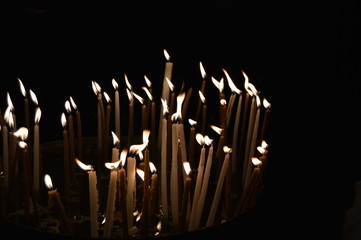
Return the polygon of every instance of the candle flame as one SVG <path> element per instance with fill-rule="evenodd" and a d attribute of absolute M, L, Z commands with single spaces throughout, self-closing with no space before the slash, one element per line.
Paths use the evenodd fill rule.
<path fill-rule="evenodd" d="M 258 92 L 254 85 L 252 83 L 248 83 L 248 91 L 251 96 L 258 95 Z"/>
<path fill-rule="evenodd" d="M 10 108 L 11 112 L 12 111 L 14 110 L 14 106 L 11 99 L 9 92 L 7 92 L 7 103 Z"/>
<path fill-rule="evenodd" d="M 209 126 L 218 134 L 221 135 L 223 133 L 223 129 L 219 127 L 212 125 Z"/>
<path fill-rule="evenodd" d="M 166 100 L 162 98 L 161 99 L 163 110 L 163 116 L 167 116 L 165 115 L 169 112 L 169 108 L 167 104 L 167 100 Z"/>
<path fill-rule="evenodd" d="M 132 92 L 127 88 L 126 90 L 128 98 L 130 103 L 133 101 L 133 92 Z"/>
<path fill-rule="evenodd" d="M 209 146 L 212 144 L 213 144 L 213 139 L 210 139 L 208 135 L 207 135 L 204 137 L 205 143 L 208 147 Z"/>
<path fill-rule="evenodd" d="M 201 100 L 203 104 L 205 103 L 206 99 L 201 91 L 199 89 L 199 95 Z"/>
<path fill-rule="evenodd" d="M 137 167 L 136 171 L 139 177 L 144 181 L 144 171 L 138 168 Z"/>
<path fill-rule="evenodd" d="M 64 113 L 62 113 L 61 118 L 61 123 L 64 128 L 65 128 L 66 124 L 67 126 L 67 121 Z"/>
<path fill-rule="evenodd" d="M 220 82 L 218 81 L 212 76 L 211 78 L 212 82 L 216 87 L 220 92 Z"/>
<path fill-rule="evenodd" d="M 205 77 L 207 76 L 203 66 L 202 62 L 199 63 L 200 69 L 200 71 L 203 79 L 207 78 Z"/>
<path fill-rule="evenodd" d="M 115 146 L 120 142 L 118 137 L 117 136 L 114 132 L 115 131 L 111 131 L 111 132 L 113 139 L 113 145 Z"/>
<path fill-rule="evenodd" d="M 44 179 L 45 184 L 48 189 L 50 190 L 54 189 L 53 188 L 52 180 L 49 174 L 45 174 Z"/>
<path fill-rule="evenodd" d="M 227 103 L 228 102 L 224 99 L 221 99 L 220 102 L 221 105 L 226 105 Z"/>
<path fill-rule="evenodd" d="M 144 130 L 143 131 L 143 144 L 147 145 L 149 142 L 149 136 L 151 132 L 150 130 L 146 129 Z"/>
<path fill-rule="evenodd" d="M 106 100 L 108 104 L 111 102 L 111 99 L 108 94 L 104 91 L 103 93 Z"/>
<path fill-rule="evenodd" d="M 261 146 L 258 146 L 257 149 L 259 152 L 259 153 L 263 155 L 264 153 L 265 155 L 266 149 Z"/>
<path fill-rule="evenodd" d="M 186 162 L 183 162 L 183 166 L 186 174 L 188 177 L 189 175 L 190 177 L 191 171 L 190 163 L 188 161 L 184 161 Z"/>
<path fill-rule="evenodd" d="M 126 74 L 124 74 L 124 76 L 125 82 L 129 90 L 132 90 L 132 85 L 130 83 Z"/>
<path fill-rule="evenodd" d="M 71 96 L 70 95 L 69 101 L 70 100 L 71 105 L 76 111 L 77 109 L 77 104 L 76 106 L 75 102 Z"/>
<path fill-rule="evenodd" d="M 195 126 L 196 126 L 197 122 L 197 121 L 190 119 L 188 119 L 189 122 L 192 127 Z"/>
<path fill-rule="evenodd" d="M 20 88 L 21 91 L 23 96 L 26 97 L 26 91 L 24 86 L 20 78 L 17 78 L 18 82 L 19 82 Z"/>
<path fill-rule="evenodd" d="M 171 81 L 170 82 L 169 78 L 166 77 L 167 83 L 169 87 L 172 92 L 174 91 L 175 87 Z"/>
<path fill-rule="evenodd" d="M 167 61 L 170 61 L 170 56 L 166 50 L 164 49 L 163 53 L 164 51 L 164 55 Z"/>
<path fill-rule="evenodd" d="M 226 77 L 228 84 L 231 89 L 232 93 L 235 93 L 240 94 L 241 92 L 241 90 L 236 87 L 233 81 L 230 77 L 227 71 L 223 68 L 222 69 L 222 70 L 224 73 Z"/>
<path fill-rule="evenodd" d="M 270 109 L 271 105 L 265 97 L 263 100 L 263 105 L 266 109 Z"/>
<path fill-rule="evenodd" d="M 148 97 L 150 101 L 153 101 L 153 97 L 149 90 L 145 87 L 142 87 L 143 91 L 144 90 Z"/>
<path fill-rule="evenodd" d="M 261 101 L 259 95 L 257 94 L 258 95 L 254 95 L 256 96 L 256 101 L 257 107 L 258 109 L 261 105 Z"/>
<path fill-rule="evenodd" d="M 120 155 L 120 164 L 122 168 L 125 164 L 128 151 L 127 149 L 123 149 Z"/>
<path fill-rule="evenodd" d="M 92 165 L 87 165 L 82 162 L 77 158 L 75 158 L 75 160 L 77 164 L 82 170 L 89 171 L 93 169 Z"/>
<path fill-rule="evenodd" d="M 261 165 L 262 164 L 262 160 L 261 162 L 257 157 L 252 157 L 252 159 L 251 159 L 253 164 L 257 167 Z"/>
<path fill-rule="evenodd" d="M 40 107 L 37 107 L 36 109 L 34 121 L 36 125 L 40 123 L 39 122 L 41 117 L 41 111 Z"/>
<path fill-rule="evenodd" d="M 248 92 L 247 88 L 248 90 L 249 79 L 246 73 L 242 70 L 242 74 L 245 79 L 244 86 L 244 87 Z"/>
<path fill-rule="evenodd" d="M 115 90 L 118 90 L 118 83 L 117 82 L 113 77 L 112 81 L 112 85 Z"/>
<path fill-rule="evenodd" d="M 92 82 L 92 88 L 96 96 L 97 95 L 100 93 L 101 93 L 101 88 L 99 84 L 97 82 L 93 81 Z"/>
<path fill-rule="evenodd" d="M 153 162 L 149 162 L 149 164 L 150 170 L 152 174 L 156 173 L 156 169 L 157 170 Z"/>
<path fill-rule="evenodd" d="M 25 141 L 27 139 L 28 135 L 28 129 L 25 127 L 20 127 L 15 133 L 14 131 L 14 136 L 17 136 L 15 137 L 22 139 L 20 140 Z"/>
<path fill-rule="evenodd" d="M 30 89 L 29 91 L 30 95 L 30 96 L 32 100 L 35 105 L 38 105 L 38 101 L 37 97 L 34 92 Z"/>
<path fill-rule="evenodd" d="M 113 162 L 107 162 L 105 163 L 105 167 L 111 170 L 112 170 L 116 169 L 119 165 L 120 163 L 120 159 L 119 161 Z"/>
<path fill-rule="evenodd" d="M 11 107 L 9 106 L 8 106 L 5 111 L 4 115 L 4 119 L 6 123 L 9 123 L 10 118 L 12 119 Z"/>
<path fill-rule="evenodd" d="M 198 133 L 197 133 L 195 137 L 196 137 L 197 142 L 202 146 L 205 144 L 204 138 L 202 134 Z"/>
<path fill-rule="evenodd" d="M 142 104 L 144 104 L 144 99 L 140 96 L 137 94 L 133 92 L 134 97 Z"/>
<path fill-rule="evenodd" d="M 181 120 L 182 118 L 182 113 L 181 115 L 182 109 L 182 104 L 185 97 L 185 92 L 180 93 L 177 97 L 177 108 L 176 112 L 178 113 L 178 116 Z"/>
<path fill-rule="evenodd" d="M 132 154 L 139 154 L 145 149 L 146 145 L 144 144 L 137 144 L 135 145 L 131 145 L 129 149 L 129 152 Z"/>
<path fill-rule="evenodd" d="M 227 146 L 223 146 L 223 151 L 227 154 L 231 153 L 232 151 L 232 149 Z"/>
<path fill-rule="evenodd" d="M 26 142 L 22 141 L 18 141 L 20 142 L 18 144 L 21 149 L 24 149 L 28 147 L 26 146 L 28 146 Z"/>
<path fill-rule="evenodd" d="M 261 145 L 262 148 L 267 149 L 269 145 L 267 143 L 265 140 L 262 140 Z"/>
<path fill-rule="evenodd" d="M 144 79 L 146 83 L 146 84 L 150 89 L 152 85 L 152 83 L 146 75 L 144 75 Z"/>
<path fill-rule="evenodd" d="M 71 106 L 69 101 L 67 99 L 65 102 L 65 108 L 68 113 L 71 113 Z"/>

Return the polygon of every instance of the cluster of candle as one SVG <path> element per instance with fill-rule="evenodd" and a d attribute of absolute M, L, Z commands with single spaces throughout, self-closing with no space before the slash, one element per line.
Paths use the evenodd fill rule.
<path fill-rule="evenodd" d="M 111 237 L 117 234 L 125 237 L 132 236 L 146 236 L 197 230 L 237 217 L 251 208 L 256 202 L 262 188 L 262 174 L 266 164 L 268 150 L 269 146 L 266 142 L 270 108 L 271 104 L 263 97 L 263 109 L 260 93 L 249 80 L 247 74 L 242 71 L 245 92 L 239 89 L 233 81 L 226 70 L 222 68 L 224 75 L 219 81 L 211 77 L 212 84 L 219 90 L 219 103 L 213 111 L 219 114 L 219 122 L 215 125 L 209 123 L 207 110 L 206 93 L 207 75 L 200 61 L 200 71 L 203 79 L 201 87 L 197 94 L 199 98 L 194 120 L 189 118 L 189 125 L 184 122 L 193 89 L 176 93 L 176 88 L 172 81 L 172 72 L 173 64 L 168 53 L 164 50 L 166 60 L 162 92 L 159 102 L 153 97 L 151 81 L 144 75 L 146 86 L 142 87 L 148 100 L 135 93 L 128 77 L 124 74 L 127 95 L 129 100 L 128 117 L 128 125 L 121 124 L 119 86 L 117 80 L 111 79 L 114 90 L 114 115 L 111 110 L 113 101 L 97 82 L 91 81 L 92 88 L 97 98 L 97 163 L 90 165 L 84 152 L 80 111 L 71 96 L 65 103 L 65 111 L 61 115 L 61 123 L 63 130 L 64 176 L 63 199 L 68 200 L 79 169 L 87 171 L 89 179 L 89 237 Z M 25 111 L 25 126 L 17 129 L 14 109 L 9 92 L 7 96 L 8 106 L 1 120 L 2 141 L 3 145 L 1 195 L 2 216 L 6 215 L 6 209 L 12 200 L 16 179 L 23 178 L 24 200 L 24 213 L 30 220 L 31 210 L 35 215 L 39 198 L 39 181 L 41 170 L 39 127 L 41 113 L 35 93 L 29 91 L 36 108 L 33 132 L 34 140 L 28 141 L 30 127 L 28 98 L 22 82 L 18 79 L 24 97 Z M 67 233 L 73 235 L 72 225 L 57 190 L 53 188 L 50 176 L 46 173 L 44 181 L 48 188 L 49 202 L 54 202 Z M 138 100 L 142 106 L 141 117 L 141 126 L 134 126 L 134 99 Z M 99 203 L 99 191 L 107 191 L 105 211 L 101 213 Z M 18 149 L 23 149 L 23 175 L 18 172 Z M 99 174 L 106 176 L 108 180 L 107 189 L 99 189 Z M 224 90 L 225 80 L 232 91 L 227 101 Z M 219 135 L 219 139 L 210 139 L 207 126 Z M 115 213 L 121 213 L 120 227 L 115 228 Z M 142 130 L 142 136 L 134 136 L 134 128 Z M 128 135 L 121 136 L 121 127 L 127 129 Z M 156 117 L 156 103 L 159 103 L 160 115 Z M 120 139 L 127 139 L 127 143 L 121 142 Z M 34 156 L 29 155 L 29 147 Z M 75 112 L 76 121 L 72 120 Z M 104 97 L 107 104 L 102 103 Z M 137 190 L 141 185 L 141 192 Z M 103 221 L 99 220 L 102 215 Z"/>

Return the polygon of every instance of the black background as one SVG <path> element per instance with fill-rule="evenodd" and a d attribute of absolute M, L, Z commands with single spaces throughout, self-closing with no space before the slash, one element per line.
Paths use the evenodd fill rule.
<path fill-rule="evenodd" d="M 345 211 L 352 206 L 354 193 L 353 184 L 360 179 L 359 138 L 360 130 L 359 103 L 360 79 L 360 6 L 342 1 L 331 4 L 263 2 L 257 1 L 218 1 L 206 4 L 200 1 L 186 1 L 160 2 L 156 7 L 154 2 L 125 4 L 101 1 L 69 3 L 59 0 L 47 1 L 14 1 L 15 5 L 2 8 L 0 72 L 1 81 L 0 98 L 1 110 L 5 111 L 7 91 L 15 99 L 21 97 L 16 78 L 20 76 L 26 88 L 30 88 L 36 93 L 43 112 L 41 123 L 41 137 L 45 142 L 61 138 L 60 118 L 65 100 L 72 96 L 81 110 L 90 114 L 84 129 L 90 136 L 95 134 L 93 125 L 95 110 L 91 107 L 95 97 L 91 88 L 91 80 L 97 81 L 106 89 L 112 92 L 111 79 L 116 78 L 124 87 L 123 74 L 126 73 L 132 83 L 138 87 L 143 85 L 143 74 L 147 75 L 153 83 L 155 91 L 163 76 L 164 62 L 163 48 L 168 51 L 174 63 L 174 77 L 178 87 L 183 80 L 187 84 L 194 84 L 200 78 L 198 63 L 202 61 L 208 74 L 219 78 L 223 76 L 220 67 L 225 68 L 235 80 L 242 81 L 241 70 L 245 71 L 253 82 L 272 104 L 270 151 L 270 161 L 263 197 L 250 222 L 234 221 L 226 227 L 209 230 L 209 236 L 219 233 L 230 237 L 248 235 L 246 239 L 263 239 L 270 236 L 288 240 L 298 236 L 342 239 Z"/>

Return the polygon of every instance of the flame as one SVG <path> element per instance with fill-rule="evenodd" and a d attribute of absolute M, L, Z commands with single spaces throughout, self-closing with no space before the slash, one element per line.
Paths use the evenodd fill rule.
<path fill-rule="evenodd" d="M 209 136 L 205 136 L 204 139 L 206 145 L 209 146 L 212 144 L 213 144 L 213 139 L 210 139 Z"/>
<path fill-rule="evenodd" d="M 206 99 L 201 91 L 199 89 L 199 95 L 201 100 L 203 104 L 205 103 Z"/>
<path fill-rule="evenodd" d="M 134 97 L 142 104 L 144 104 L 144 99 L 140 96 L 137 94 L 136 94 L 133 92 Z"/>
<path fill-rule="evenodd" d="M 164 55 L 167 61 L 170 61 L 170 56 L 166 50 L 164 49 L 163 53 L 164 51 Z"/>
<path fill-rule="evenodd" d="M 61 123 L 64 128 L 65 128 L 66 124 L 67 126 L 67 121 L 64 113 L 62 113 L 61 118 Z"/>
<path fill-rule="evenodd" d="M 125 164 L 127 156 L 128 151 L 127 149 L 123 149 L 120 155 L 120 164 L 122 168 Z"/>
<path fill-rule="evenodd" d="M 13 128 L 15 126 L 15 122 L 13 113 L 10 111 L 10 106 L 9 109 L 8 114 L 9 112 L 8 117 L 8 123 L 10 128 Z"/>
<path fill-rule="evenodd" d="M 212 82 L 217 88 L 218 89 L 220 90 L 220 82 L 218 81 L 212 76 L 211 78 Z"/>
<path fill-rule="evenodd" d="M 105 163 L 105 167 L 111 170 L 112 170 L 116 169 L 119 165 L 120 163 L 120 159 L 119 161 L 113 162 L 107 162 Z"/>
<path fill-rule="evenodd" d="M 227 154 L 232 152 L 232 149 L 227 146 L 223 146 L 223 151 Z"/>
<path fill-rule="evenodd" d="M 264 153 L 265 155 L 266 149 L 261 146 L 258 146 L 257 149 L 259 152 L 259 153 L 263 155 Z"/>
<path fill-rule="evenodd" d="M 69 100 L 70 99 L 71 106 L 76 110 L 77 110 L 77 104 L 76 106 L 75 102 L 71 96 L 70 96 Z"/>
<path fill-rule="evenodd" d="M 227 79 L 228 84 L 231 89 L 232 92 L 235 93 L 240 94 L 241 92 L 241 90 L 237 88 L 232 80 L 229 75 L 227 71 L 223 68 L 222 69 L 222 70 L 224 73 Z"/>
<path fill-rule="evenodd" d="M 148 87 L 151 88 L 152 84 L 152 83 L 145 74 L 144 76 L 144 79 Z"/>
<path fill-rule="evenodd" d="M 18 144 L 21 149 L 24 149 L 28 147 L 26 146 L 28 146 L 26 142 L 22 141 L 19 141 L 19 144 Z"/>
<path fill-rule="evenodd" d="M 115 146 L 120 142 L 119 139 L 116 134 L 112 131 L 111 132 L 113 139 L 113 145 Z"/>
<path fill-rule="evenodd" d="M 139 154 L 145 149 L 146 145 L 144 144 L 138 144 L 136 145 L 131 145 L 129 149 L 129 152 L 132 154 Z"/>
<path fill-rule="evenodd" d="M 262 160 L 261 162 L 257 157 L 252 157 L 252 159 L 251 159 L 253 164 L 258 167 L 259 166 L 262 164 Z"/>
<path fill-rule="evenodd" d="M 151 132 L 151 131 L 146 129 L 144 130 L 143 131 L 143 144 L 147 145 L 149 142 L 149 136 Z"/>
<path fill-rule="evenodd" d="M 167 116 L 165 115 L 169 112 L 169 108 L 167 104 L 167 100 L 164 100 L 162 97 L 161 99 L 163 110 L 163 116 Z"/>
<path fill-rule="evenodd" d="M 4 119 L 6 123 L 9 123 L 9 119 L 12 117 L 11 108 L 12 107 L 8 106 L 5 111 L 4 115 Z"/>
<path fill-rule="evenodd" d="M 263 105 L 266 109 L 270 109 L 271 105 L 267 100 L 265 97 L 263 100 Z"/>
<path fill-rule="evenodd" d="M 10 108 L 11 111 L 15 110 L 14 109 L 13 103 L 12 102 L 9 92 L 7 94 L 7 103 Z"/>
<path fill-rule="evenodd" d="M 220 135 L 223 133 L 223 129 L 213 125 L 210 125 L 210 126 L 214 131 Z"/>
<path fill-rule="evenodd" d="M 245 79 L 244 87 L 248 92 L 247 88 L 248 90 L 249 79 L 245 72 L 242 70 L 242 74 Z"/>
<path fill-rule="evenodd" d="M 87 165 L 82 162 L 77 158 L 75 158 L 75 160 L 78 165 L 82 170 L 89 171 L 93 169 L 94 168 L 90 165 Z"/>
<path fill-rule="evenodd" d="M 37 107 L 35 111 L 37 112 L 35 112 L 35 116 L 34 120 L 35 124 L 39 124 L 39 123 L 41 116 L 41 111 L 40 107 Z"/>
<path fill-rule="evenodd" d="M 258 94 L 254 95 L 256 96 L 256 101 L 257 107 L 258 109 L 261 105 L 261 103 L 260 98 Z"/>
<path fill-rule="evenodd" d="M 252 83 L 248 83 L 249 94 L 252 96 L 257 95 L 258 95 L 258 92 L 254 85 Z"/>
<path fill-rule="evenodd" d="M 149 162 L 149 164 L 150 170 L 152 174 L 156 173 L 156 169 L 157 170 L 153 162 Z"/>
<path fill-rule="evenodd" d="M 97 95 L 100 93 L 101 93 L 101 88 L 99 84 L 97 82 L 93 81 L 92 82 L 92 88 L 96 96 Z"/>
<path fill-rule="evenodd" d="M 118 88 L 118 85 L 117 81 L 113 78 L 112 81 L 112 85 L 115 90 L 119 89 Z"/>
<path fill-rule="evenodd" d="M 167 82 L 169 87 L 172 92 L 174 91 L 175 87 L 171 81 L 166 77 Z"/>
<path fill-rule="evenodd" d="M 203 66 L 202 62 L 199 63 L 200 69 L 200 71 L 203 79 L 207 78 L 205 77 L 207 76 Z"/>
<path fill-rule="evenodd" d="M 71 113 L 71 106 L 69 101 L 67 99 L 65 102 L 65 108 L 68 113 Z"/>
<path fill-rule="evenodd" d="M 26 97 L 26 91 L 24 86 L 21 80 L 19 79 L 21 78 L 17 78 L 20 86 L 21 91 L 23 96 Z"/>
<path fill-rule="evenodd" d="M 27 139 L 28 135 L 28 129 L 25 127 L 21 127 L 15 132 L 14 133 L 14 137 L 15 135 L 18 139 L 19 138 L 24 141 Z"/>
<path fill-rule="evenodd" d="M 104 91 L 103 93 L 106 100 L 108 104 L 111 102 L 111 99 L 108 94 Z"/>
<path fill-rule="evenodd" d="M 129 82 L 128 78 L 126 74 L 124 74 L 125 82 L 129 90 L 132 90 L 132 86 Z"/>
<path fill-rule="evenodd" d="M 35 105 L 38 105 L 38 101 L 36 96 L 34 92 L 30 89 L 29 91 L 30 95 L 30 96 L 32 100 Z"/>
<path fill-rule="evenodd" d="M 226 105 L 227 103 L 228 102 L 224 99 L 221 99 L 220 102 L 221 105 Z"/>
<path fill-rule="evenodd" d="M 138 168 L 137 167 L 136 171 L 140 178 L 144 181 L 144 171 Z"/>
<path fill-rule="evenodd" d="M 267 149 L 269 145 L 267 144 L 265 140 L 262 140 L 261 144 L 262 148 Z"/>
<path fill-rule="evenodd" d="M 222 93 L 224 89 L 224 80 L 222 77 L 221 80 L 219 82 L 219 91 Z"/>
<path fill-rule="evenodd" d="M 185 97 L 185 92 L 180 93 L 177 97 L 177 108 L 176 112 L 178 113 L 178 116 L 181 120 L 182 116 L 181 114 L 182 110 L 182 104 Z"/>
<path fill-rule="evenodd" d="M 197 121 L 190 119 L 188 119 L 189 122 L 192 127 L 195 126 L 196 126 L 197 122 Z"/>
<path fill-rule="evenodd" d="M 144 90 L 148 97 L 150 101 L 153 101 L 153 97 L 149 90 L 145 87 L 142 87 L 143 91 Z"/>
<path fill-rule="evenodd" d="M 199 133 L 197 133 L 195 137 L 196 137 L 197 142 L 201 145 L 204 145 L 205 143 L 203 135 Z"/>
<path fill-rule="evenodd" d="M 46 174 L 45 173 L 44 180 L 45 184 L 47 188 L 51 190 L 52 189 L 53 189 L 52 179 L 51 179 L 50 175 Z"/>
<path fill-rule="evenodd" d="M 188 161 L 184 161 L 186 162 L 183 162 L 183 166 L 186 174 L 188 176 L 190 176 L 191 170 L 190 163 Z"/>

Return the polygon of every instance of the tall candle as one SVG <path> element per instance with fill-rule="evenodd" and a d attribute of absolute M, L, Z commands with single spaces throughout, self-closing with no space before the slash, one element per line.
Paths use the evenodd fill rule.
<path fill-rule="evenodd" d="M 105 118 L 105 123 L 103 137 L 104 135 L 103 143 L 103 147 L 104 161 L 107 161 L 108 159 L 108 143 L 110 131 L 110 124 L 111 106 L 111 100 L 109 96 L 106 92 L 104 92 L 104 96 L 106 100 L 107 104 Z"/>
<path fill-rule="evenodd" d="M 112 82 L 113 87 L 115 90 L 114 96 L 115 100 L 115 118 L 114 123 L 115 121 L 115 134 L 120 137 L 120 125 L 121 127 L 120 120 L 120 99 L 119 95 L 118 84 L 114 78 L 113 77 Z"/>
<path fill-rule="evenodd" d="M 136 175 L 136 150 L 132 150 L 132 149 L 133 144 L 130 149 L 129 155 L 127 158 L 127 209 L 128 223 L 128 227 L 130 230 L 133 226 L 133 212 L 135 205 L 135 199 Z"/>
<path fill-rule="evenodd" d="M 89 187 L 89 192 L 90 212 L 90 224 L 91 230 L 90 228 L 91 237 L 98 237 L 98 207 L 99 207 L 98 202 L 97 178 L 96 172 L 91 165 L 86 165 L 83 163 L 77 158 L 75 160 L 79 167 L 84 170 L 87 171 L 88 175 Z"/>
<path fill-rule="evenodd" d="M 92 87 L 94 92 L 97 97 L 98 106 L 97 111 L 97 144 L 99 155 L 100 156 L 101 156 L 102 148 L 103 134 L 104 114 L 104 110 L 103 106 L 101 89 L 100 85 L 97 82 L 93 81 L 92 82 Z"/>
<path fill-rule="evenodd" d="M 144 169 L 143 190 L 143 207 L 141 223 L 141 235 L 144 237 L 148 236 L 149 232 L 149 222 L 150 212 L 149 214 L 150 206 L 150 192 L 149 185 L 150 179 L 149 174 L 150 176 L 149 156 L 149 151 L 148 146 L 144 151 Z M 147 146 L 149 140 L 148 140 L 150 132 L 149 130 L 144 130 L 143 133 L 143 143 Z"/>
<path fill-rule="evenodd" d="M 119 189 L 120 199 L 120 205 L 122 216 L 123 235 L 126 237 L 129 235 L 128 219 L 127 208 L 127 204 L 126 177 L 126 171 L 124 167 L 127 155 L 127 149 L 123 149 L 120 155 L 120 162 L 121 168 L 118 175 L 119 177 L 119 185 L 120 191 Z"/>
<path fill-rule="evenodd" d="M 192 87 L 190 87 L 187 92 L 184 102 L 182 109 L 182 114 L 183 120 L 186 116 L 186 115 L 189 103 L 191 98 L 192 92 Z"/>
<path fill-rule="evenodd" d="M 168 184 L 167 173 L 167 160 L 168 162 L 167 153 L 167 127 L 168 123 L 167 122 L 168 108 L 166 100 L 162 99 L 161 98 L 163 110 L 162 128 L 162 132 L 161 139 L 162 137 L 161 150 L 161 204 L 163 213 L 164 223 L 168 224 L 168 193 L 167 189 Z"/>
<path fill-rule="evenodd" d="M 202 102 L 202 119 L 201 132 L 204 136 L 205 133 L 205 130 L 207 118 L 207 110 L 206 99 L 201 91 L 199 91 L 199 95 Z"/>
<path fill-rule="evenodd" d="M 242 93 L 239 94 L 239 99 L 238 103 L 237 108 L 235 119 L 233 132 L 232 147 L 232 159 L 231 157 L 232 165 L 232 177 L 235 182 L 238 182 L 239 173 L 241 172 L 241 168 L 239 159 L 237 153 L 238 155 L 237 143 L 238 145 L 239 128 L 240 120 L 242 105 Z"/>
<path fill-rule="evenodd" d="M 189 163 L 191 167 L 192 170 L 194 166 L 195 142 L 195 126 L 197 123 L 197 122 L 191 119 L 189 119 L 189 122 L 191 126 L 189 136 L 189 154 L 188 152 L 189 158 Z"/>
<path fill-rule="evenodd" d="M 69 158 L 69 146 L 68 131 L 66 127 L 67 125 L 67 121 L 64 113 L 62 113 L 61 118 L 61 123 L 63 127 L 63 147 L 64 167 L 64 193 L 67 199 L 70 195 L 70 181 L 69 183 L 70 177 Z"/>
<path fill-rule="evenodd" d="M 29 107 L 29 103 L 26 91 L 24 86 L 20 78 L 17 78 L 19 83 L 22 94 L 24 98 L 24 109 L 25 117 L 24 123 L 25 121 L 25 125 L 29 130 L 30 128 L 30 124 Z"/>
<path fill-rule="evenodd" d="M 269 123 L 269 117 L 271 110 L 271 105 L 267 100 L 265 97 L 263 100 L 263 104 L 266 109 L 263 117 L 262 130 L 261 128 L 260 140 L 264 140 L 267 134 L 268 127 Z"/>
<path fill-rule="evenodd" d="M 152 174 L 151 176 L 150 197 L 150 226 L 153 227 L 154 225 L 154 217 L 156 213 L 156 211 L 158 207 L 157 205 L 158 201 L 157 202 L 158 196 L 158 175 L 155 167 L 153 163 L 154 162 L 150 162 L 150 170 Z"/>
<path fill-rule="evenodd" d="M 68 114 L 68 129 L 69 147 L 69 157 L 70 173 L 70 177 L 72 181 L 75 181 L 75 160 L 74 162 L 75 157 L 75 153 L 74 136 L 74 131 L 73 118 L 71 110 L 70 102 L 67 100 L 65 103 L 65 107 Z"/>
<path fill-rule="evenodd" d="M 173 121 L 172 126 L 172 153 L 171 174 L 171 181 L 170 183 L 172 187 L 171 188 L 171 207 L 172 221 L 175 226 L 179 224 L 179 214 L 178 193 L 178 138 L 178 130 L 177 123 Z M 174 116 L 173 114 L 172 117 Z"/>
<path fill-rule="evenodd" d="M 120 161 L 116 161 L 118 162 L 106 162 L 105 165 L 107 168 L 111 170 L 109 182 L 108 195 L 107 199 L 106 216 L 105 214 L 106 219 L 104 228 L 103 237 L 108 238 L 111 236 L 111 232 L 113 227 L 114 217 L 115 204 L 116 192 L 117 171 L 116 169 L 120 163 Z"/>
<path fill-rule="evenodd" d="M 129 121 L 128 138 L 128 145 L 132 144 L 133 143 L 134 127 L 134 101 L 133 92 L 127 89 L 127 92 L 129 100 Z"/>
<path fill-rule="evenodd" d="M 199 63 L 200 67 L 200 71 L 202 76 L 202 83 L 200 92 L 203 94 L 204 94 L 205 90 L 206 83 L 205 79 L 206 77 L 206 73 L 203 66 L 202 62 Z M 195 121 L 199 122 L 199 118 L 202 106 L 202 101 L 203 100 L 199 99 L 197 109 L 196 115 L 196 119 Z"/>
<path fill-rule="evenodd" d="M 9 184 L 9 175 L 10 171 L 9 164 L 9 155 L 8 136 L 8 129 L 5 123 L 4 125 L 2 125 L 3 144 L 3 163 L 4 181 L 4 188 L 5 196 L 7 195 L 9 188 L 8 190 Z M 5 121 L 7 120 L 5 119 L 4 119 Z"/>
<path fill-rule="evenodd" d="M 73 108 L 75 109 L 76 113 L 76 119 L 77 137 L 77 142 L 78 148 L 77 155 L 79 159 L 82 159 L 83 157 L 83 144 L 82 133 L 81 116 L 80 112 L 72 97 L 70 97 L 70 102 Z"/>
<path fill-rule="evenodd" d="M 224 181 L 228 166 L 229 162 L 229 155 L 231 151 L 231 149 L 226 146 L 225 145 L 223 149 L 225 153 L 226 154 L 223 162 L 222 167 L 219 178 L 218 179 L 216 188 L 214 196 L 209 214 L 206 225 L 206 227 L 208 227 L 212 226 L 214 222 L 214 218 L 217 210 L 220 197 L 223 186 Z"/>
<path fill-rule="evenodd" d="M 184 187 L 182 201 L 181 206 L 180 225 L 180 230 L 183 231 L 184 231 L 186 226 L 187 210 L 190 191 L 191 179 L 190 175 L 191 173 L 191 168 L 189 162 L 183 162 L 184 169 L 186 174 L 186 177 L 184 183 Z"/>
<path fill-rule="evenodd" d="M 37 107 L 36 110 L 34 122 L 34 158 L 33 162 L 34 186 L 34 192 L 36 201 L 40 201 L 39 197 L 40 181 L 39 182 L 40 174 L 40 144 L 39 127 L 39 123 L 41 116 L 41 111 L 39 107 Z"/>

